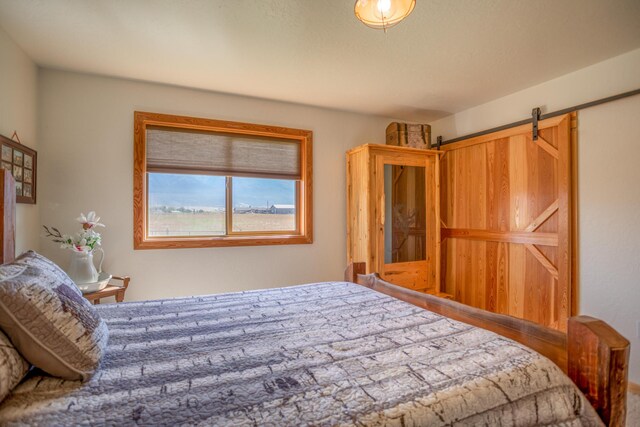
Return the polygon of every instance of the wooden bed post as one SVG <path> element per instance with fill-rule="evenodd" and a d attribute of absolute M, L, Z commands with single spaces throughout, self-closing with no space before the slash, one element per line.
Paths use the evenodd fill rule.
<path fill-rule="evenodd" d="M 587 316 L 576 316 L 569 318 L 567 333 L 563 332 L 519 318 L 491 312 L 432 295 L 418 292 L 386 282 L 377 273 L 365 274 L 366 267 L 365 263 L 353 263 L 348 266 L 345 272 L 345 280 L 350 281 L 452 319 L 491 331 L 520 343 L 534 350 L 548 358 L 562 369 L 585 395 L 606 425 L 611 426 L 624 426 L 626 417 L 626 402 L 629 350 L 630 342 L 604 321 Z"/>
<path fill-rule="evenodd" d="M 12 262 L 15 258 L 15 206 L 16 202 L 15 181 L 10 171 L 0 167 L 0 188 L 2 192 L 0 199 L 0 264 Z"/>
<path fill-rule="evenodd" d="M 586 396 L 607 426 L 624 426 L 626 418 L 626 405 L 629 351 L 630 342 L 603 321 L 587 316 L 578 316 L 568 319 L 568 375 Z"/>
<path fill-rule="evenodd" d="M 366 274 L 366 263 L 362 262 L 358 262 L 356 263 L 350 263 L 345 271 L 344 280 L 350 282 L 357 283 L 357 274 Z"/>

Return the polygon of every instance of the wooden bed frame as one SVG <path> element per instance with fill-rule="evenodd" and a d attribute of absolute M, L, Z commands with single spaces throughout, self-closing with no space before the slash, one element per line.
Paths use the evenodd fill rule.
<path fill-rule="evenodd" d="M 550 359 L 564 371 L 585 395 L 607 426 L 625 426 L 629 351 L 629 342 L 614 329 L 601 320 L 587 316 L 576 316 L 569 318 L 567 334 L 526 320 L 494 313 L 428 294 L 418 292 L 389 283 L 381 279 L 377 273 L 366 274 L 366 263 L 353 263 L 348 266 L 345 272 L 345 280 L 361 285 L 447 317 L 489 330 L 525 345 Z"/>

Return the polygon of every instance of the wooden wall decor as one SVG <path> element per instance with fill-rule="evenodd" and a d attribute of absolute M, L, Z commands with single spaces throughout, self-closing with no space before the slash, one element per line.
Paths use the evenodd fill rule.
<path fill-rule="evenodd" d="M 494 312 L 511 315 L 561 330 L 566 330 L 567 320 L 575 311 L 575 285 L 572 281 L 575 258 L 572 253 L 574 213 L 572 203 L 573 184 L 572 137 L 576 117 L 573 113 L 539 122 L 539 138 L 533 141 L 531 125 L 524 125 L 442 146 L 444 153 L 440 161 L 442 264 L 443 289 L 454 295 L 456 301 Z"/>
<path fill-rule="evenodd" d="M 0 135 L 1 161 L 0 165 L 3 169 L 10 170 L 16 182 L 15 185 L 16 201 L 19 203 L 36 204 L 36 191 L 37 155 L 36 151 L 4 136 Z"/>

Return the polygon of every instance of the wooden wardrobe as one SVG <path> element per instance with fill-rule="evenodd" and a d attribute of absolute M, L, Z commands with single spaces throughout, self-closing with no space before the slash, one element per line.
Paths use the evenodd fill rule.
<path fill-rule="evenodd" d="M 511 315 L 565 331 L 568 317 L 576 313 L 576 213 L 574 207 L 576 114 L 572 113 L 540 121 L 538 137 L 534 138 L 531 125 L 524 125 L 444 145 L 440 151 L 433 151 L 375 145 L 357 147 L 347 153 L 348 262 L 367 262 L 367 273 L 377 271 L 387 281 L 424 292 L 450 295 L 457 301 L 493 312 Z M 400 253 L 395 246 L 401 243 L 406 231 L 425 240 L 425 253 Z M 425 174 L 424 191 L 417 184 L 410 188 L 404 180 L 415 179 L 401 170 L 403 166 L 420 166 Z M 424 222 L 419 214 L 413 218 L 410 212 L 418 206 L 425 206 Z M 394 216 L 393 206 L 403 205 L 410 210 L 402 215 L 401 208 L 394 208 L 401 214 Z"/>
<path fill-rule="evenodd" d="M 439 200 L 438 177 L 439 153 L 435 151 L 392 146 L 367 144 L 350 150 L 347 154 L 347 249 L 349 262 L 366 261 L 367 273 L 377 272 L 387 281 L 422 292 L 440 293 Z"/>

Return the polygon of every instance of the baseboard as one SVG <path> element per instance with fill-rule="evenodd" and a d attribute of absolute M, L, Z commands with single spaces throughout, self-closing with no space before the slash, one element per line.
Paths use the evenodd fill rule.
<path fill-rule="evenodd" d="M 628 385 L 628 391 L 631 393 L 640 395 L 640 385 L 632 382 L 629 382 Z"/>

